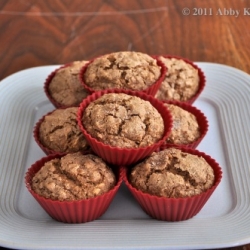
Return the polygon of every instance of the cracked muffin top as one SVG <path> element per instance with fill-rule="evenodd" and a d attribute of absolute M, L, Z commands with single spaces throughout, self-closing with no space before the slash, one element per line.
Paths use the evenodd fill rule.
<path fill-rule="evenodd" d="M 88 91 L 83 87 L 79 78 L 79 74 L 80 70 L 88 61 L 76 61 L 71 64 L 56 71 L 55 75 L 52 79 L 48 87 L 48 91 L 52 98 L 57 102 L 63 106 L 67 107 L 74 106 L 78 106 L 82 100 L 88 96 Z"/>
<path fill-rule="evenodd" d="M 199 79 L 198 70 L 191 65 L 187 63 L 183 60 L 174 58 L 166 58 L 161 56 L 159 59 L 164 63 L 167 68 L 167 72 L 165 78 L 161 84 L 160 87 L 155 96 L 157 99 L 164 100 L 169 100 L 186 101 L 192 98 L 197 92 L 199 88 Z"/>
<path fill-rule="evenodd" d="M 170 148 L 157 152 L 155 152 L 149 157 L 137 165 L 133 168 L 129 177 L 130 183 L 137 189 L 143 192 L 162 197 L 174 198 L 189 197 L 200 194 L 213 186 L 215 177 L 213 169 L 205 160 L 204 158 L 191 154 L 183 152 L 180 149 Z"/>
<path fill-rule="evenodd" d="M 148 146 L 153 144 L 162 138 L 164 131 L 164 123 L 160 114 L 151 103 L 138 97 L 122 93 L 108 93 L 110 94 L 105 94 L 96 100 L 90 103 L 84 111 L 82 118 L 82 123 L 88 133 L 93 137 L 102 142 L 111 146 L 123 148 L 135 148 Z"/>
<path fill-rule="evenodd" d="M 87 86 L 94 90 L 102 90 L 115 88 L 119 89 L 138 90 L 144 90 L 148 88 L 157 81 L 161 74 L 161 67 L 157 65 L 157 61 L 149 55 L 139 52 L 125 51 L 123 52 L 117 52 L 108 54 L 97 58 L 93 60 L 93 62 L 89 64 L 84 74 L 84 81 Z"/>
<path fill-rule="evenodd" d="M 48 148 L 53 151 L 66 153 L 71 152 L 75 152 L 86 149 L 88 146 L 87 142 L 78 125 L 77 120 L 77 115 L 78 107 L 71 107 L 64 109 L 57 109 L 48 114 L 44 116 L 44 120 L 41 123 L 39 129 L 39 139 L 43 146 Z"/>
<path fill-rule="evenodd" d="M 79 152 L 65 155 L 61 158 L 56 158 L 46 162 L 42 168 L 36 173 L 32 180 L 32 189 L 41 196 L 54 200 L 66 201 L 92 198 L 107 192 L 115 186 L 116 180 L 114 173 L 101 158 L 91 154 L 84 155 Z"/>
<path fill-rule="evenodd" d="M 167 143 L 176 144 L 188 144 L 193 142 L 199 138 L 201 134 L 199 125 L 195 115 L 187 111 L 176 105 L 170 104 L 165 104 L 168 108 L 173 118 L 173 124 L 170 135 L 167 139 Z"/>

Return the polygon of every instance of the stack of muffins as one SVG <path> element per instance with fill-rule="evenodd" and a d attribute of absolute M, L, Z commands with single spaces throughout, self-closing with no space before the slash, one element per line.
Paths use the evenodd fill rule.
<path fill-rule="evenodd" d="M 199 212 L 221 181 L 222 171 L 217 162 L 209 156 L 195 149 L 209 130 L 206 116 L 192 104 L 204 89 L 205 77 L 201 69 L 189 60 L 174 56 L 153 56 L 139 52 L 123 51 L 100 56 L 89 61 L 76 61 L 58 68 L 48 76 L 44 85 L 44 90 L 55 109 L 42 117 L 36 124 L 34 130 L 34 139 L 47 156 L 34 163 L 28 170 L 25 177 L 26 185 L 29 191 L 51 217 L 61 222 L 74 223 L 81 223 L 95 220 L 105 213 L 123 181 L 146 213 L 153 218 L 168 221 L 179 221 L 191 218 Z"/>

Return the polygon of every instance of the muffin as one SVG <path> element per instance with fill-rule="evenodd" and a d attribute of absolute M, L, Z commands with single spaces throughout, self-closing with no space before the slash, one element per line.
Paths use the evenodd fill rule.
<path fill-rule="evenodd" d="M 50 75 L 46 80 L 44 87 L 46 95 L 56 108 L 67 107 L 78 106 L 84 98 L 86 98 L 89 93 L 82 85 L 79 77 L 79 73 L 82 67 L 88 63 L 88 61 L 75 61 L 71 63 L 64 65 L 53 72 Z"/>
<path fill-rule="evenodd" d="M 170 148 L 154 153 L 144 161 L 134 167 L 131 172 L 129 180 L 132 185 L 143 192 L 162 197 L 175 198 L 179 198 L 188 197 L 202 193 L 208 189 L 211 188 L 214 183 L 214 172 L 211 166 L 207 163 L 203 157 L 201 157 L 183 152 L 181 150 L 174 148 Z"/>
<path fill-rule="evenodd" d="M 184 147 L 180 148 L 169 148 L 163 147 L 160 151 L 152 153 L 149 157 L 137 164 L 131 169 L 126 169 L 124 179 L 127 186 L 141 206 L 144 211 L 152 217 L 161 220 L 174 221 L 185 220 L 190 218 L 197 214 L 205 204 L 221 180 L 222 176 L 222 172 L 218 163 L 209 156 L 196 150 Z"/>
<path fill-rule="evenodd" d="M 60 155 L 49 155 L 34 163 L 27 171 L 25 177 L 26 186 L 29 191 L 51 217 L 58 221 L 70 223 L 80 223 L 94 220 L 101 216 L 107 209 L 114 197 L 121 183 L 121 173 L 119 169 L 113 170 L 100 158 L 92 153 L 84 154 L 79 152 Z"/>
<path fill-rule="evenodd" d="M 32 189 L 39 195 L 49 199 L 64 201 L 87 199 L 100 195 L 107 192 L 115 186 L 116 180 L 113 172 L 102 159 L 92 154 L 88 154 L 84 155 L 79 152 L 75 153 L 71 153 L 66 155 L 61 158 L 56 158 L 45 163 L 43 167 L 36 173 L 32 179 Z"/>
<path fill-rule="evenodd" d="M 78 125 L 77 118 L 78 107 L 70 107 L 70 108 L 60 109 L 56 109 L 53 111 L 48 113 L 39 120 L 36 125 L 34 131 L 34 137 L 36 141 L 41 148 L 46 154 L 53 153 L 64 153 L 75 152 L 85 150 L 89 148 L 89 146 Z"/>
<path fill-rule="evenodd" d="M 200 68 L 199 68 L 191 62 L 189 60 L 181 58 L 168 56 L 159 56 L 159 59 L 163 62 L 167 69 L 167 72 L 165 78 L 162 82 L 155 96 L 158 100 L 174 100 L 184 102 L 193 103 L 194 101 L 199 95 L 203 89 L 205 84 L 205 78 L 203 73 Z"/>
<path fill-rule="evenodd" d="M 159 112 L 152 106 L 150 102 L 144 100 L 138 97 L 122 93 L 110 93 L 104 95 L 91 103 L 88 106 L 83 113 L 82 120 L 83 125 L 90 135 L 100 141 L 111 146 L 123 148 L 131 148 L 144 147 L 153 144 L 162 138 L 164 131 L 164 124 L 163 119 Z"/>
<path fill-rule="evenodd" d="M 163 103 L 150 96 L 141 92 L 137 92 L 121 90 L 109 90 L 94 93 L 83 101 L 80 105 L 78 116 L 78 123 L 85 137 L 93 150 L 106 161 L 113 164 L 129 164 L 144 157 L 152 152 L 163 143 L 168 135 L 172 125 L 172 118 L 168 110 Z"/>
<path fill-rule="evenodd" d="M 81 75 L 84 87 L 91 92 L 109 89 L 123 89 L 137 91 L 144 91 L 150 94 L 155 94 L 159 86 L 165 75 L 166 71 L 164 64 L 160 61 L 146 54 L 138 52 L 128 51 L 124 51 L 120 52 L 116 52 L 101 56 L 90 61 L 83 69 Z"/>
<path fill-rule="evenodd" d="M 182 145 L 194 148 L 197 147 L 206 134 L 208 130 L 208 122 L 206 117 L 200 110 L 195 107 L 188 104 L 175 101 L 164 101 L 165 104 L 168 108 L 171 113 L 173 120 L 173 125 L 169 136 L 166 141 L 167 144 L 171 144 Z"/>

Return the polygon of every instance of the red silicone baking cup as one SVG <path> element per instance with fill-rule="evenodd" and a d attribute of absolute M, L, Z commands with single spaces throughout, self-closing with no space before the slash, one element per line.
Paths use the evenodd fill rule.
<path fill-rule="evenodd" d="M 195 149 L 194 149 L 184 147 L 180 149 L 184 152 L 192 154 L 199 156 L 202 156 L 213 169 L 214 170 L 215 178 L 214 185 L 209 189 L 201 194 L 190 197 L 184 198 L 172 198 L 160 197 L 145 193 L 137 189 L 131 185 L 128 179 L 129 172 L 129 168 L 123 167 L 123 179 L 126 185 L 141 207 L 149 216 L 155 219 L 166 221 L 181 221 L 189 219 L 199 213 L 211 196 L 221 181 L 222 177 L 222 170 L 218 163 L 212 158 L 208 155 Z M 161 151 L 167 147 L 161 147 Z"/>
<path fill-rule="evenodd" d="M 142 92 L 143 92 L 149 95 L 153 95 L 154 96 L 158 90 L 162 82 L 165 78 L 166 72 L 167 70 L 164 64 L 161 60 L 159 60 L 157 56 L 150 56 L 155 59 L 157 63 L 157 65 L 161 67 L 161 74 L 157 81 L 151 85 L 151 86 L 144 90 L 139 91 Z M 81 82 L 85 89 L 86 89 L 91 93 L 93 93 L 97 91 L 103 91 L 101 90 L 96 90 L 90 87 L 86 84 L 84 79 L 84 75 L 88 67 L 96 58 L 95 58 L 91 60 L 85 65 L 84 65 L 80 71 L 79 77 Z M 133 90 L 131 91 L 135 91 L 137 90 Z"/>
<path fill-rule="evenodd" d="M 178 56 L 172 55 L 158 55 L 153 57 L 156 57 L 160 60 L 159 58 L 162 57 L 167 58 L 171 58 L 180 59 L 191 65 L 193 68 L 197 69 L 199 78 L 199 87 L 197 91 L 194 96 L 190 98 L 191 99 L 184 101 L 180 101 L 186 103 L 193 104 L 195 101 L 200 95 L 204 89 L 206 84 L 206 78 L 204 73 L 201 69 L 201 68 L 197 66 L 194 62 L 190 61 L 189 59 Z"/>
<path fill-rule="evenodd" d="M 129 91 L 117 89 L 116 90 L 108 90 L 96 92 L 89 96 L 80 104 L 78 112 L 78 124 L 90 146 L 94 152 L 107 162 L 116 165 L 129 165 L 136 162 L 145 157 L 149 155 L 163 144 L 166 140 L 171 130 L 172 126 L 172 117 L 169 110 L 167 108 L 163 103 L 152 96 L 146 94 L 142 92 Z M 161 115 L 163 119 L 165 128 L 163 137 L 157 142 L 151 145 L 146 147 L 136 148 L 120 148 L 111 146 L 103 143 L 92 137 L 86 130 L 83 125 L 81 120 L 83 115 L 84 111 L 89 104 L 99 98 L 103 95 L 108 93 L 122 93 L 138 97 L 142 99 L 150 102 L 158 111 Z"/>
<path fill-rule="evenodd" d="M 40 118 L 35 125 L 33 131 L 33 137 L 35 140 L 38 146 L 42 149 L 44 153 L 48 155 L 51 154 L 62 154 L 67 152 L 62 152 L 51 149 L 46 146 L 42 143 L 40 139 L 39 132 L 40 127 L 46 116 L 47 116 L 53 113 L 53 112 L 58 109 L 54 109 L 54 110 L 49 112 Z M 66 109 L 69 107 L 64 107 L 66 108 L 57 108 L 60 109 Z M 80 151 L 82 151 L 81 149 Z"/>
<path fill-rule="evenodd" d="M 79 105 L 64 105 L 56 101 L 51 95 L 49 91 L 49 86 L 52 80 L 55 76 L 57 72 L 63 68 L 70 67 L 73 63 L 73 62 L 62 65 L 58 68 L 50 73 L 46 79 L 44 85 L 44 91 L 46 95 L 49 100 L 54 106 L 56 108 L 63 108 L 72 107 L 76 107 Z"/>
<path fill-rule="evenodd" d="M 55 158 L 60 158 L 64 155 L 53 154 L 55 155 L 50 155 L 43 158 L 34 163 L 27 171 L 25 177 L 25 183 L 28 190 L 31 194 L 46 212 L 54 219 L 61 222 L 68 223 L 83 223 L 95 220 L 105 213 L 116 194 L 122 182 L 121 172 L 120 168 L 115 168 L 114 173 L 116 174 L 117 182 L 115 186 L 109 191 L 99 196 L 93 198 L 75 201 L 58 201 L 46 198 L 39 195 L 33 191 L 31 184 L 34 176 L 41 168 L 46 162 Z"/>
<path fill-rule="evenodd" d="M 165 142 L 166 145 L 168 145 L 168 147 L 177 146 L 183 146 L 191 148 L 196 148 L 200 143 L 208 132 L 209 124 L 207 118 L 203 112 L 197 108 L 191 105 L 192 104 L 185 103 L 178 101 L 172 101 L 168 100 L 170 101 L 163 101 L 163 103 L 172 104 L 177 106 L 187 111 L 195 116 L 197 120 L 200 130 L 200 137 L 194 141 L 190 143 L 186 144 L 176 144 Z"/>

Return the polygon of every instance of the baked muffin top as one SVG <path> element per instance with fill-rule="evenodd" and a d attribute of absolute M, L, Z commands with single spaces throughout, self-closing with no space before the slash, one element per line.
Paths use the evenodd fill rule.
<path fill-rule="evenodd" d="M 49 114 L 45 115 L 44 119 L 40 125 L 39 130 L 39 139 L 42 144 L 46 147 L 57 152 L 62 152 L 66 153 L 71 152 L 75 152 L 86 149 L 88 146 L 88 144 L 78 125 L 77 120 L 77 115 L 78 107 L 71 107 L 69 108 L 61 109 L 57 109 L 53 111 Z"/>
<path fill-rule="evenodd" d="M 161 72 L 161 67 L 157 65 L 157 61 L 149 55 L 143 53 L 130 51 L 124 51 L 122 52 L 117 52 L 108 54 L 97 58 L 93 60 L 93 62 L 89 64 L 84 74 L 84 80 L 86 85 L 95 90 L 99 90 L 110 89 L 114 88 L 121 89 L 121 88 L 131 90 L 145 90 L 157 81 L 160 76 Z"/>
<path fill-rule="evenodd" d="M 108 93 L 110 94 L 105 94 L 96 100 L 90 103 L 84 111 L 82 118 L 82 124 L 90 135 L 105 144 L 112 146 L 123 148 L 136 148 L 150 145 L 160 140 L 164 133 L 164 123 L 160 114 L 151 103 L 138 97 L 122 93 Z"/>
<path fill-rule="evenodd" d="M 204 158 L 191 154 L 183 152 L 180 149 L 170 148 L 157 152 L 156 152 L 133 168 L 129 177 L 131 184 L 137 189 L 143 192 L 162 197 L 177 198 L 194 196 L 203 192 L 212 187 L 215 178 L 213 169 L 205 160 Z"/>
<path fill-rule="evenodd" d="M 173 144 L 187 144 L 191 143 L 195 141 L 199 138 L 201 134 L 199 125 L 195 115 L 187 111 L 176 105 L 170 104 L 165 104 L 168 108 L 171 113 L 173 120 L 173 124 L 170 135 L 167 139 L 167 142 Z"/>
<path fill-rule="evenodd" d="M 41 196 L 54 200 L 67 201 L 85 199 L 91 198 L 107 192 L 115 186 L 116 180 L 114 173 L 112 171 L 101 158 L 91 154 L 84 155 L 79 152 L 65 155 L 61 158 L 56 158 L 46 162 L 42 168 L 36 173 L 32 180 L 32 189 Z"/>
<path fill-rule="evenodd" d="M 169 100 L 186 101 L 192 98 L 197 92 L 199 88 L 199 79 L 198 70 L 191 65 L 187 63 L 183 60 L 174 58 L 166 58 L 161 56 L 159 59 L 164 63 L 167 68 L 166 76 L 162 83 L 161 83 L 160 87 L 155 96 L 157 99 L 164 100 Z"/>
<path fill-rule="evenodd" d="M 80 69 L 89 61 L 74 61 L 73 63 L 66 67 L 64 67 L 60 69 L 56 72 L 54 77 L 52 79 L 48 87 L 48 91 L 52 98 L 56 101 L 63 106 L 67 107 L 74 106 L 78 106 L 84 98 L 86 98 L 89 93 L 84 88 L 79 78 Z"/>

